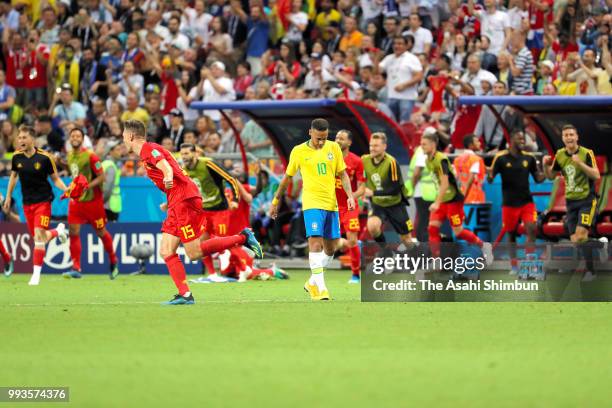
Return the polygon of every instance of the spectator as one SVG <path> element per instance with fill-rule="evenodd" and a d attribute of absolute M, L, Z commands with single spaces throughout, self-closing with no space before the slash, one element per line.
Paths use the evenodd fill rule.
<path fill-rule="evenodd" d="M 206 11 L 206 6 L 204 0 L 196 0 L 193 7 L 185 7 L 181 19 L 180 30 L 188 34 L 195 44 L 197 48 L 206 49 L 209 41 L 209 26 L 213 18 L 213 16 Z"/>
<path fill-rule="evenodd" d="M 219 134 L 215 132 L 209 135 L 206 140 L 206 143 L 204 147 L 204 151 L 206 155 L 210 155 L 218 153 L 221 146 L 221 138 Z"/>
<path fill-rule="evenodd" d="M 308 25 L 308 15 L 302 11 L 302 0 L 291 0 L 290 12 L 288 16 L 288 27 L 285 34 L 284 39 L 292 43 L 296 46 L 303 38 L 303 33 L 306 29 Z"/>
<path fill-rule="evenodd" d="M 88 132 L 92 137 L 95 140 L 108 136 L 109 131 L 108 126 L 106 122 L 106 111 L 104 101 L 99 98 L 95 98 L 92 102 L 91 116 L 89 120 L 90 126 L 90 131 Z"/>
<path fill-rule="evenodd" d="M 163 39 L 163 46 L 167 49 L 173 46 L 177 48 L 182 51 L 184 51 L 189 48 L 189 38 L 183 34 L 179 31 L 180 27 L 180 19 L 175 16 L 171 16 L 168 21 L 168 26 L 169 36 Z M 214 30 L 214 23 L 213 25 L 213 32 Z"/>
<path fill-rule="evenodd" d="M 243 23 L 246 23 L 249 34 L 247 37 L 246 54 L 246 60 L 250 65 L 253 76 L 259 76 L 262 70 L 262 56 L 265 52 L 267 48 L 270 29 L 270 23 L 261 5 L 255 4 L 250 7 L 250 17 L 245 13 L 240 5 L 240 2 L 231 2 L 233 10 L 239 17 Z"/>
<path fill-rule="evenodd" d="M 540 62 L 539 76 L 536 83 L 536 89 L 535 93 L 538 95 L 543 95 L 543 91 L 545 86 L 552 83 L 553 79 L 553 75 L 554 65 L 551 61 L 546 60 Z"/>
<path fill-rule="evenodd" d="M 58 153 L 62 152 L 64 145 L 64 138 L 62 133 L 57 129 L 53 129 L 52 124 L 52 118 L 45 114 L 37 118 L 34 124 L 34 128 L 36 133 L 36 146 L 42 149 Z"/>
<path fill-rule="evenodd" d="M 549 83 L 551 84 L 547 84 L 544 86 L 542 94 L 545 96 L 554 96 L 558 95 L 556 87 L 553 83 Z"/>
<path fill-rule="evenodd" d="M 222 62 L 218 61 L 212 64 L 210 69 L 204 67 L 201 71 L 201 77 L 205 78 L 201 88 L 202 100 L 206 102 L 218 102 L 231 101 L 235 100 L 235 93 L 233 87 L 233 83 L 231 79 L 225 76 L 225 66 Z M 202 113 L 209 116 L 217 124 L 221 116 L 218 110 L 206 110 Z"/>
<path fill-rule="evenodd" d="M 331 0 L 322 0 L 320 6 L 321 11 L 317 15 L 315 19 L 314 24 L 318 31 L 320 32 L 322 40 L 329 41 L 333 38 L 331 33 L 328 28 L 332 22 L 339 24 L 342 18 L 341 14 L 334 8 Z"/>
<path fill-rule="evenodd" d="M 515 32 L 512 36 L 510 41 L 512 52 L 512 57 L 509 61 L 513 80 L 511 87 L 512 92 L 517 95 L 532 95 L 533 93 L 532 81 L 535 68 L 533 62 L 533 56 L 525 44 L 525 39 L 521 33 Z"/>
<path fill-rule="evenodd" d="M 489 38 L 491 43 L 488 51 L 496 55 L 501 50 L 507 48 L 507 41 L 509 40 L 511 32 L 510 20 L 506 12 L 498 10 L 496 4 L 497 0 L 484 0 L 485 10 L 483 11 L 474 8 L 474 0 L 468 0 L 468 4 L 469 12 L 474 15 L 479 19 L 481 24 L 480 31 Z"/>
<path fill-rule="evenodd" d="M 123 69 L 121 75 L 121 79 L 118 84 L 121 91 L 123 95 L 127 95 L 131 93 L 135 94 L 137 97 L 139 105 L 144 105 L 144 80 L 143 76 L 136 72 L 134 63 L 128 59 L 123 65 Z"/>
<path fill-rule="evenodd" d="M 450 39 L 451 37 L 449 34 L 447 37 L 445 32 L 445 38 L 442 49 L 449 49 L 445 54 L 451 58 L 451 69 L 457 71 L 462 71 L 465 67 L 465 63 L 467 56 L 467 40 L 465 35 L 461 33 L 457 33 L 454 37 L 454 39 L 451 43 Z"/>
<path fill-rule="evenodd" d="M 571 63 L 568 61 L 566 61 L 561 64 L 559 71 L 559 76 L 553 83 L 559 95 L 568 96 L 572 96 L 576 95 L 576 82 L 569 80 L 569 76 L 573 70 Z"/>
<path fill-rule="evenodd" d="M 470 84 L 476 95 L 484 95 L 482 81 L 487 81 L 494 84 L 498 79 L 491 72 L 481 69 L 480 60 L 476 54 L 470 54 L 467 59 L 467 69 L 465 73 L 461 78 L 461 82 Z"/>
<path fill-rule="evenodd" d="M 605 81 L 609 83 L 609 77 L 605 71 L 595 65 L 596 56 L 595 51 L 591 49 L 588 49 L 584 51 L 582 58 L 577 54 L 574 54 L 569 57 L 568 62 L 580 67 L 568 75 L 568 80 L 576 83 L 577 95 L 598 95 L 598 84 L 600 80 Z"/>
<path fill-rule="evenodd" d="M 139 102 L 138 97 L 134 92 L 128 93 L 126 98 L 127 104 L 127 108 L 121 116 L 121 122 L 125 122 L 128 120 L 139 120 L 145 124 L 147 127 L 149 122 L 150 117 L 147 111 L 139 106 Z"/>
<path fill-rule="evenodd" d="M 198 140 L 198 145 L 204 145 L 205 141 L 209 134 L 216 131 L 216 125 L 209 116 L 204 115 L 199 117 L 196 121 L 195 127 L 196 131 L 196 136 Z"/>
<path fill-rule="evenodd" d="M 40 41 L 50 47 L 58 42 L 59 36 L 59 32 L 60 28 L 57 22 L 57 18 L 56 13 L 53 7 L 48 6 L 42 9 L 42 17 L 38 23 L 37 28 L 40 33 Z M 37 21 L 35 18 L 33 21 Z"/>
<path fill-rule="evenodd" d="M 253 77 L 251 74 L 251 67 L 248 61 L 244 61 L 246 62 L 239 63 L 237 67 L 237 75 L 236 79 L 234 83 L 234 88 L 236 95 L 237 99 L 243 99 L 246 90 L 253 82 Z"/>
<path fill-rule="evenodd" d="M 484 143 L 483 150 L 487 152 L 495 152 L 501 149 L 505 141 L 503 129 L 492 110 L 493 108 L 498 112 L 506 126 L 510 126 L 509 117 L 511 110 L 508 105 L 494 105 L 490 106 L 486 105 L 482 108 L 477 124 L 474 130 L 474 134 L 483 138 Z M 501 81 L 497 81 L 493 86 L 493 96 L 497 97 L 507 95 L 508 91 L 506 84 Z"/>
<path fill-rule="evenodd" d="M 486 70 L 497 76 L 498 71 L 497 62 L 497 56 L 489 52 L 490 42 L 489 38 L 485 35 L 480 36 L 480 43 L 479 50 L 481 53 L 481 67 Z"/>
<path fill-rule="evenodd" d="M 386 72 L 389 80 L 387 85 L 389 90 L 388 101 L 388 105 L 400 122 L 408 121 L 413 110 L 417 97 L 417 85 L 423 78 L 423 71 L 418 58 L 407 50 L 407 40 L 403 37 L 395 37 L 393 45 L 393 54 L 387 56 L 379 63 L 379 68 Z"/>
<path fill-rule="evenodd" d="M 233 153 L 237 151 L 236 144 L 236 140 L 234 134 L 234 132 L 226 118 L 222 117 L 220 121 L 220 125 L 218 133 L 221 138 L 221 145 L 218 152 L 227 153 Z"/>
<path fill-rule="evenodd" d="M 262 58 L 263 67 L 267 76 L 272 77 L 273 84 L 279 83 L 288 84 L 290 85 L 296 83 L 301 74 L 301 68 L 300 63 L 296 60 L 294 48 L 289 42 L 284 42 L 280 45 L 279 54 L 279 58 L 275 61 L 271 61 L 271 52 L 269 51 L 264 54 Z"/>
<path fill-rule="evenodd" d="M 8 120 L 1 121 L 0 130 L 0 144 L 4 153 L 9 152 L 13 152 L 15 149 L 14 143 L 18 133 L 17 128 L 13 123 Z"/>
<path fill-rule="evenodd" d="M 332 55 L 339 50 L 339 47 L 342 36 L 339 22 L 331 21 L 328 25 L 326 29 L 327 34 L 330 39 L 327 42 L 325 49 L 328 55 Z M 318 53 L 323 54 L 323 49 L 319 50 L 315 50 L 315 48 L 313 45 L 313 53 Z"/>
<path fill-rule="evenodd" d="M 388 17 L 384 19 L 383 27 L 386 35 L 384 37 L 381 44 L 381 48 L 384 54 L 387 55 L 391 54 L 393 51 L 393 45 L 394 39 L 398 34 L 398 20 L 394 17 Z"/>
<path fill-rule="evenodd" d="M 392 120 L 394 121 L 396 120 L 394 114 L 389 107 L 385 104 L 378 101 L 378 97 L 376 93 L 372 91 L 368 91 L 364 93 L 363 102 L 367 105 L 375 109 L 379 110 Z"/>
<path fill-rule="evenodd" d="M 357 28 L 357 21 L 355 17 L 351 16 L 344 16 L 344 33 L 338 47 L 341 51 L 347 52 L 350 47 L 361 48 L 361 44 L 363 35 Z"/>
<path fill-rule="evenodd" d="M 121 60 L 124 65 L 129 61 L 134 65 L 134 71 L 139 72 L 145 56 L 141 49 L 140 51 L 139 44 L 139 38 L 137 33 L 131 32 L 127 35 L 126 44 L 126 48 L 122 55 Z"/>
<path fill-rule="evenodd" d="M 171 153 L 175 154 L 176 152 L 175 146 L 173 141 L 171 137 L 167 136 L 166 136 L 164 137 L 163 137 L 160 143 L 160 145 Z"/>
<path fill-rule="evenodd" d="M 513 79 L 512 72 L 510 68 L 510 60 L 512 59 L 512 55 L 508 52 L 504 50 L 499 53 L 497 57 L 497 66 L 498 70 L 497 79 L 505 84 L 507 89 L 511 89 L 513 84 Z"/>
<path fill-rule="evenodd" d="M 53 101 L 50 107 L 49 112 L 53 119 L 58 121 L 59 127 L 64 128 L 71 126 L 75 126 L 80 128 L 84 128 L 86 115 L 86 108 L 79 102 L 73 100 L 73 89 L 70 84 L 64 83 L 58 90 L 61 92 L 54 94 Z"/>
<path fill-rule="evenodd" d="M 179 150 L 180 145 L 184 143 L 184 134 L 186 130 L 183 123 L 183 114 L 180 110 L 175 108 L 170 113 L 170 119 L 169 136 L 173 143 L 176 152 Z"/>
<path fill-rule="evenodd" d="M 409 21 L 409 30 L 405 31 L 402 35 L 409 34 L 414 38 L 414 45 L 410 51 L 415 54 L 425 53 L 428 57 L 431 51 L 431 47 L 433 42 L 433 37 L 431 31 L 421 26 L 422 25 L 421 18 L 418 13 L 414 12 L 410 14 Z"/>
<path fill-rule="evenodd" d="M 15 103 L 16 95 L 15 89 L 11 86 L 6 83 L 6 76 L 4 71 L 0 69 L 0 121 L 5 121 L 10 119 L 10 113 L 11 109 Z"/>
<path fill-rule="evenodd" d="M 227 21 L 222 17 L 214 17 L 211 23 L 211 31 L 209 39 L 207 63 L 211 64 L 216 61 L 220 61 L 228 67 L 232 62 L 230 57 L 233 51 L 233 41 L 231 36 L 227 32 Z"/>
<path fill-rule="evenodd" d="M 245 125 L 240 134 L 245 150 L 253 154 L 258 158 L 271 158 L 273 155 L 272 143 L 262 128 L 253 120 L 249 120 Z"/>

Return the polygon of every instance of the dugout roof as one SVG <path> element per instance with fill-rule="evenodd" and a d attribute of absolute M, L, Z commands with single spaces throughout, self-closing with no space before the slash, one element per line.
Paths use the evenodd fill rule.
<path fill-rule="evenodd" d="M 548 150 L 552 153 L 563 146 L 561 139 L 561 129 L 564 124 L 571 124 L 577 127 L 580 139 L 580 144 L 594 150 L 595 154 L 612 158 L 612 96 L 507 96 L 503 97 L 485 96 L 460 96 L 459 103 L 469 105 L 508 105 L 518 110 L 528 117 L 536 126 L 538 130 L 538 135 Z M 501 123 L 507 132 L 513 131 Z"/>
<path fill-rule="evenodd" d="M 388 136 L 388 152 L 396 158 L 400 164 L 408 164 L 409 160 L 408 147 L 408 141 L 397 124 L 380 111 L 360 102 L 343 99 L 306 99 L 285 101 L 279 100 L 216 102 L 193 102 L 189 107 L 199 110 L 219 110 L 226 113 L 231 110 L 237 110 L 246 114 L 263 128 L 271 139 L 281 160 L 286 163 L 290 152 L 292 148 L 308 139 L 308 131 L 311 121 L 315 118 L 326 118 L 330 124 L 330 136 L 331 140 L 339 129 L 349 129 L 353 135 L 353 144 L 350 150 L 359 155 L 367 153 L 369 137 L 372 133 L 382 131 Z M 237 135 L 238 143 L 242 148 L 242 140 Z"/>

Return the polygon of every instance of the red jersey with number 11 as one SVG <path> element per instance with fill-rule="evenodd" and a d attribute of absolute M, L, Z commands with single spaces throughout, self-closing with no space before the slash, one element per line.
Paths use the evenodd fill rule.
<path fill-rule="evenodd" d="M 363 162 L 359 156 L 351 152 L 350 151 L 344 159 L 346 166 L 346 171 L 350 179 L 352 191 L 356 191 L 359 183 L 365 182 Z M 347 196 L 342 185 L 341 179 L 337 176 L 336 181 L 336 196 L 339 209 L 346 210 L 347 208 Z"/>
<path fill-rule="evenodd" d="M 179 165 L 174 156 L 161 146 L 157 144 L 148 142 L 144 144 L 140 153 L 140 158 L 146 170 L 148 176 L 159 189 L 167 195 L 168 208 L 172 208 L 176 204 L 182 201 L 192 198 L 201 198 L 201 195 L 196 185 Z M 163 181 L 163 172 L 155 166 L 163 159 L 167 160 L 173 171 L 173 187 L 166 191 Z"/>

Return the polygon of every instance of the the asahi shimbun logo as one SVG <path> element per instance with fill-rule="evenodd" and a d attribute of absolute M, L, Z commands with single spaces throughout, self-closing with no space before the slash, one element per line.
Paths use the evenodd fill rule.
<path fill-rule="evenodd" d="M 45 263 L 52 268 L 61 270 L 68 269 L 72 266 L 72 262 L 68 245 L 59 243 L 57 240 L 50 240 L 46 250 Z"/>

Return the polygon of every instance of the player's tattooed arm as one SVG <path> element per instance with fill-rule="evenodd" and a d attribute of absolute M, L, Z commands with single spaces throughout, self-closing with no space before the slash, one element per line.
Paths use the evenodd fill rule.
<path fill-rule="evenodd" d="M 157 168 L 161 171 L 162 171 L 164 177 L 163 178 L 164 185 L 166 189 L 171 189 L 173 186 L 173 172 L 172 168 L 166 159 L 161 159 L 156 165 Z"/>
<path fill-rule="evenodd" d="M 345 169 L 340 172 L 340 176 L 343 188 L 347 196 L 347 206 L 349 210 L 353 210 L 355 207 L 355 200 L 353 196 L 352 188 L 351 186 L 350 179 Z"/>
<path fill-rule="evenodd" d="M 281 200 L 283 200 L 284 194 L 287 187 L 292 180 L 292 176 L 285 174 L 278 187 L 275 194 L 270 206 L 269 214 L 272 219 L 275 219 L 278 214 L 278 211 Z"/>

